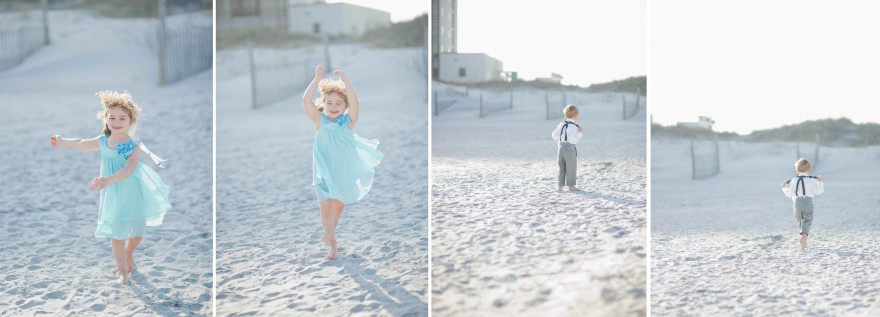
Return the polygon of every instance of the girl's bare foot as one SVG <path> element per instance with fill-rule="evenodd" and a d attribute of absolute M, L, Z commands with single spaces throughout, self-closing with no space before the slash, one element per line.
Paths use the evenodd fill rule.
<path fill-rule="evenodd" d="M 128 274 L 120 274 L 119 281 L 122 285 L 129 285 L 129 278 Z"/>

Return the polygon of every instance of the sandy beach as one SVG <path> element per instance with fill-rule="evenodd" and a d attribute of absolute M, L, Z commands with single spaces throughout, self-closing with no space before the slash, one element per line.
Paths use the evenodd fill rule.
<path fill-rule="evenodd" d="M 476 316 L 495 315 L 540 316 L 643 316 L 646 312 L 646 207 L 645 118 L 643 109 L 636 117 L 622 122 L 619 97 L 612 94 L 586 94 L 580 97 L 580 124 L 585 128 L 584 137 L 578 145 L 578 185 L 584 192 L 556 192 L 556 144 L 549 136 L 560 120 L 545 120 L 544 92 L 516 91 L 513 110 L 504 110 L 479 120 L 476 98 L 463 99 L 433 119 L 432 195 L 432 308 L 434 316 Z M 435 90 L 442 89 L 442 84 L 434 83 Z"/>
<path fill-rule="evenodd" d="M 807 252 L 799 252 L 797 225 L 793 216 L 792 203 L 780 190 L 781 182 L 794 176 L 795 143 L 749 143 L 726 141 L 720 143 L 721 173 L 715 177 L 696 181 L 690 180 L 689 142 L 663 138 L 652 142 L 652 314 L 659 316 L 690 315 L 831 315 L 864 316 L 880 314 L 880 282 L 876 270 L 880 265 L 880 249 L 876 225 L 880 218 L 875 209 L 880 198 L 872 185 L 874 180 L 870 170 L 880 155 L 880 147 L 850 148 L 821 147 L 820 160 L 814 167 L 813 175 L 824 175 L 826 192 L 814 199 L 814 216 Z"/>
<path fill-rule="evenodd" d="M 71 11 L 51 11 L 50 16 L 52 43 L 33 54 L 22 64 L 0 74 L 0 134 L 0 185 L 0 227 L 4 228 L 0 248 L 0 316 L 66 315 L 211 315 L 212 264 L 211 235 L 212 114 L 211 71 L 206 71 L 169 86 L 158 86 L 156 54 L 143 41 L 154 29 L 151 23 L 136 19 L 125 20 L 100 18 L 89 12 Z M 150 227 L 134 258 L 138 271 L 132 277 L 130 286 L 121 286 L 114 275 L 116 268 L 108 239 L 95 239 L 94 233 L 98 216 L 98 193 L 88 189 L 90 181 L 99 174 L 100 158 L 98 152 L 80 152 L 50 147 L 49 136 L 92 138 L 100 135 L 102 123 L 94 117 L 101 108 L 96 92 L 105 89 L 129 91 L 145 112 L 139 123 L 138 136 L 154 152 L 172 162 L 172 168 L 157 171 L 171 189 L 170 200 L 173 205 L 161 227 Z M 210 14 L 204 14 L 201 20 L 210 23 Z M 141 164 L 153 164 L 144 159 Z"/>
<path fill-rule="evenodd" d="M 311 181 L 314 126 L 302 110 L 301 96 L 308 83 L 296 89 L 288 99 L 255 110 L 251 109 L 250 81 L 245 50 L 234 49 L 217 52 L 217 176 L 217 315 L 298 316 L 426 316 L 428 296 L 427 111 L 424 73 L 416 71 L 401 60 L 414 60 L 422 54 L 422 49 L 373 49 L 359 45 L 337 45 L 330 48 L 334 69 L 342 69 L 347 73 L 358 93 L 360 101 L 360 119 L 354 131 L 363 137 L 380 140 L 379 148 L 386 156 L 377 168 L 372 190 L 361 202 L 345 207 L 336 232 L 339 245 L 344 248 L 336 260 L 325 260 L 326 248 L 320 241 L 322 230 L 318 204 Z M 262 57 L 308 57 L 323 50 L 261 50 Z"/>

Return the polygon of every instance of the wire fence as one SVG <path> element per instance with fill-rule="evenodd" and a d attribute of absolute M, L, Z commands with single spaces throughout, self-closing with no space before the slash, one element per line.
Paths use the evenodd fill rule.
<path fill-rule="evenodd" d="M 621 93 L 622 103 L 622 120 L 626 120 L 635 116 L 638 112 L 641 107 L 644 100 L 640 93 L 633 94 Z"/>
<path fill-rule="evenodd" d="M 212 27 L 206 26 L 180 25 L 182 26 L 166 27 L 164 37 L 160 35 L 159 39 L 165 38 L 165 44 L 159 46 L 165 49 L 164 59 L 160 58 L 162 70 L 160 72 L 160 82 L 164 84 L 172 83 L 212 68 L 213 54 L 213 41 Z M 158 32 L 162 33 L 161 26 Z"/>
<path fill-rule="evenodd" d="M 257 108 L 289 97 L 299 92 L 310 83 L 314 76 L 314 68 L 319 62 L 312 58 L 308 58 L 292 61 L 273 62 L 268 65 L 260 63 L 255 53 L 255 50 L 251 49 L 248 54 L 251 79 L 252 107 Z"/>
<path fill-rule="evenodd" d="M 45 45 L 43 30 L 41 27 L 23 27 L 15 29 L 0 30 L 0 71 L 4 71 L 12 68 L 22 63 L 26 58 Z"/>
<path fill-rule="evenodd" d="M 800 142 L 796 142 L 796 147 L 797 159 L 803 158 L 808 160 L 810 162 L 813 169 L 817 166 L 820 160 L 820 137 L 818 133 L 815 136 L 815 141 L 811 149 L 808 142 L 802 147 Z"/>
<path fill-rule="evenodd" d="M 432 94 L 433 113 L 435 117 L 443 111 L 451 107 L 460 99 L 464 97 L 467 97 L 468 91 L 466 87 L 461 87 L 447 86 L 442 92 L 434 90 Z"/>
<path fill-rule="evenodd" d="M 713 141 L 701 140 L 691 140 L 690 147 L 690 151 L 692 163 L 692 180 L 703 179 L 712 177 L 720 173 L 720 160 L 718 139 L 717 134 Z"/>
<path fill-rule="evenodd" d="M 513 110 L 513 89 L 508 91 L 481 91 L 479 97 L 479 117 L 482 118 L 499 111 L 506 110 Z"/>
<path fill-rule="evenodd" d="M 0 72 L 8 70 L 20 64 L 29 56 L 44 46 L 48 44 L 49 40 L 48 35 L 48 22 L 46 8 L 42 8 L 38 1 L 34 3 L 20 3 L 29 6 L 20 12 L 10 12 L 0 15 Z M 7 7 L 11 5 L 8 0 L 5 3 Z"/>
<path fill-rule="evenodd" d="M 544 92 L 546 120 L 557 119 L 564 117 L 563 111 L 564 107 L 568 104 L 568 97 L 565 91 L 561 91 L 545 90 Z"/>

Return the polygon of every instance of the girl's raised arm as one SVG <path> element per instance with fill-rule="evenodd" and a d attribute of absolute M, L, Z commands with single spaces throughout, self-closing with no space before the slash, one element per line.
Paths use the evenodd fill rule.
<path fill-rule="evenodd" d="M 98 177 L 93 180 L 90 186 L 90 189 L 97 190 L 101 190 L 114 183 L 120 182 L 133 174 L 136 169 L 140 159 L 141 152 L 140 147 L 135 146 L 131 154 L 127 159 L 123 168 L 115 173 L 107 177 Z"/>
<path fill-rule="evenodd" d="M 95 151 L 99 150 L 99 140 L 100 136 L 90 139 L 82 139 L 78 138 L 64 139 L 59 136 L 61 135 L 54 135 L 50 137 L 50 142 L 53 147 L 62 147 L 76 150 L 89 151 Z"/>
<path fill-rule="evenodd" d="M 342 70 L 337 70 L 333 73 L 341 78 L 344 84 L 349 103 L 348 112 L 350 119 L 349 129 L 353 129 L 358 119 L 359 111 L 359 103 L 357 95 L 355 90 L 353 86 L 350 81 Z"/>
<path fill-rule="evenodd" d="M 306 113 L 316 126 L 319 127 L 320 125 L 320 112 L 314 103 L 313 99 L 314 95 L 323 76 L 324 68 L 322 65 L 318 65 L 315 70 L 315 76 L 307 88 L 303 96 L 303 108 Z"/>

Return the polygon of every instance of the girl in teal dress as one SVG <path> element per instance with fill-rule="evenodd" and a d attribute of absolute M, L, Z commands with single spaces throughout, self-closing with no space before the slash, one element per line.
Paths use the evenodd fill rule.
<path fill-rule="evenodd" d="M 338 249 L 334 233 L 340 216 L 345 205 L 358 202 L 370 191 L 374 175 L 374 169 L 383 158 L 383 153 L 377 150 L 378 140 L 370 140 L 360 137 L 352 131 L 358 119 L 359 105 L 355 90 L 344 72 L 340 70 L 334 72 L 341 80 L 323 79 L 324 66 L 318 65 L 315 71 L 315 77 L 308 87 L 303 97 L 303 108 L 317 128 L 313 149 L 313 182 L 319 202 L 323 227 L 322 241 L 330 247 L 326 259 L 335 259 Z M 318 100 L 313 99 L 314 94 L 319 88 L 322 96 Z"/>
<path fill-rule="evenodd" d="M 101 165 L 100 176 L 93 179 L 89 189 L 100 190 L 99 217 L 95 236 L 99 238 L 111 238 L 111 244 L 121 283 L 128 286 L 128 277 L 134 269 L 133 254 L 145 233 L 147 226 L 157 226 L 162 224 L 165 213 L 171 206 L 168 200 L 169 188 L 153 169 L 138 162 L 144 150 L 160 165 L 162 160 L 146 150 L 133 136 L 135 126 L 140 109 L 132 100 L 130 94 L 110 91 L 102 91 L 97 94 L 102 101 L 103 109 L 97 117 L 104 122 L 103 135 L 90 139 L 81 139 L 77 138 L 65 139 L 56 134 L 49 139 L 53 147 L 63 147 L 78 150 L 101 151 Z"/>

